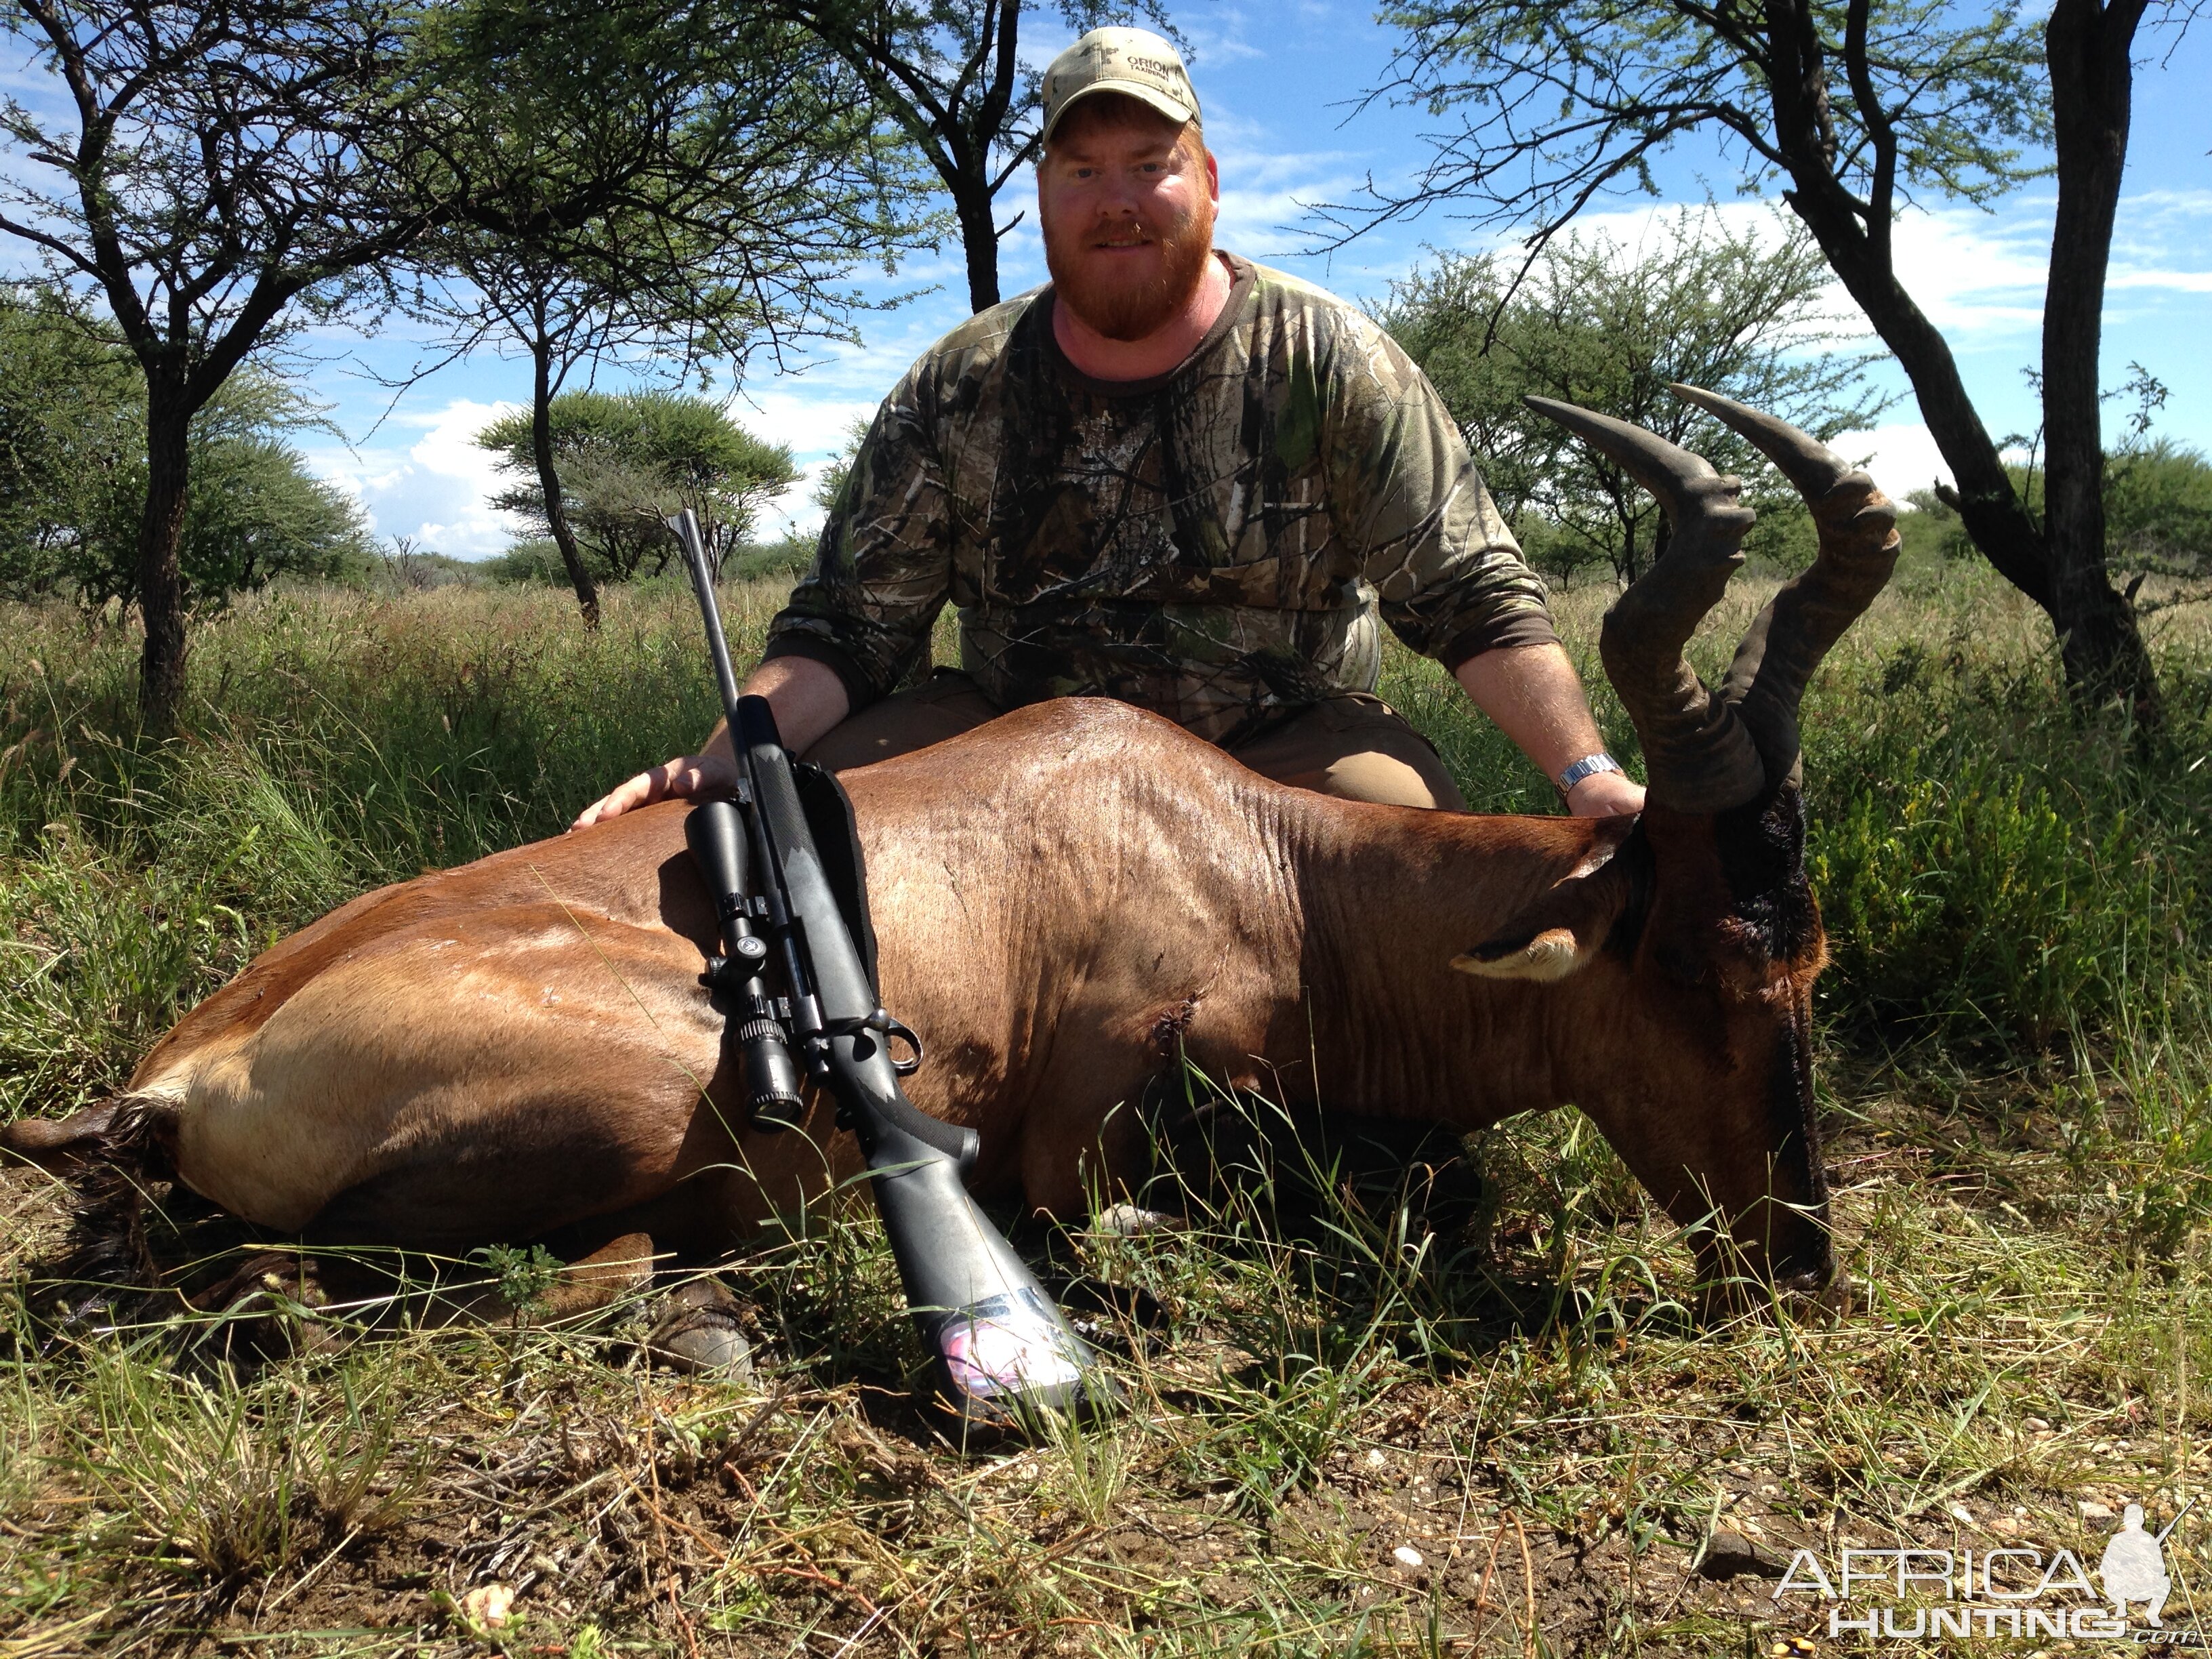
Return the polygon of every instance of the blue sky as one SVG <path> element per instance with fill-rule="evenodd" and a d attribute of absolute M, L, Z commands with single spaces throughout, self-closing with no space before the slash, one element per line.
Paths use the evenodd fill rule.
<path fill-rule="evenodd" d="M 1365 176 L 1403 180 L 1421 166 L 1427 116 L 1380 108 L 1352 116 L 1349 101 L 1381 76 L 1395 39 L 1363 4 L 1300 0 L 1277 7 L 1202 3 L 1177 9 L 1223 179 L 1222 245 L 1302 274 L 1357 301 L 1376 297 L 1435 248 L 1488 246 L 1443 210 L 1370 236 L 1326 258 L 1301 252 L 1315 240 L 1304 204 L 1348 198 Z M 2212 444 L 2212 35 L 2203 26 L 2179 41 L 2153 36 L 2138 80 L 2130 166 L 2116 237 L 2104 355 L 2106 383 L 2116 386 L 2138 361 L 2172 388 L 2157 429 L 2209 450 Z M 527 396 L 528 364 L 485 352 L 437 372 L 393 399 L 363 371 L 401 375 L 422 351 L 401 334 L 368 340 L 325 337 L 311 383 L 351 441 L 308 445 L 316 470 L 357 493 L 380 536 L 410 535 L 427 547 L 471 558 L 497 552 L 515 528 L 487 504 L 494 474 L 471 435 L 505 404 Z M 2028 431 L 2038 418 L 2021 371 L 2036 361 L 2053 193 L 2039 181 L 1986 212 L 1962 206 L 1911 214 L 1899 227 L 1900 276 L 1948 337 L 1993 432 Z M 738 419 L 817 469 L 921 350 L 966 313 L 957 246 L 911 258 L 878 292 L 930 290 L 896 310 L 864 318 L 862 343 L 822 351 L 799 373 L 753 372 L 733 404 Z M 1908 396 L 1874 430 L 1847 441 L 1894 495 L 1925 485 L 1942 466 Z M 1660 178 L 1667 204 L 1702 203 L 1709 187 L 1731 216 L 1771 214 L 1773 206 L 1733 198 L 1734 178 L 1716 151 L 1686 147 L 1670 156 Z M 1027 220 L 1004 243 L 1002 284 L 1009 295 L 1043 280 L 1041 248 Z M 1637 197 L 1608 203 L 1589 222 L 1631 240 L 1665 204 Z M 1066 40 L 1045 11 L 1026 45 L 1040 65 Z M 820 516 L 799 489 L 775 518 L 809 528 Z M 1905 392 L 1903 376 L 1885 365 L 1876 380 Z M 1009 187 L 1018 204 L 1032 190 L 1026 175 Z"/>

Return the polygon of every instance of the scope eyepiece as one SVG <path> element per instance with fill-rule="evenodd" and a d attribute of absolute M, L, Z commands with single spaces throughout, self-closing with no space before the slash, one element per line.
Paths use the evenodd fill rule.
<path fill-rule="evenodd" d="M 745 1023 L 734 1036 L 739 1047 L 749 1121 L 757 1128 L 773 1133 L 796 1127 L 802 1115 L 803 1104 L 799 1076 L 781 1025 L 771 1018 L 757 1018 Z"/>

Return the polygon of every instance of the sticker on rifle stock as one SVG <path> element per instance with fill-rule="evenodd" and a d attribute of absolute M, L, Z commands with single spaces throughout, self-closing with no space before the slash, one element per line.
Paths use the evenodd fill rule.
<path fill-rule="evenodd" d="M 977 1398 L 1054 1387 L 1080 1380 L 1081 1366 L 1061 1322 L 1036 1291 L 1024 1288 L 1018 1292 L 991 1297 L 951 1316 L 940 1329 L 939 1340 L 952 1382 Z"/>

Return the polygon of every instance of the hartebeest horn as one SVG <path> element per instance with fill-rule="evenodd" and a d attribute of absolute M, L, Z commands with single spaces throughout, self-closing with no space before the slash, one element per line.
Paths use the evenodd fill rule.
<path fill-rule="evenodd" d="M 1812 566 L 1781 589 L 1747 631 L 1722 692 L 1724 700 L 1737 706 L 1773 778 L 1796 780 L 1802 762 L 1796 712 L 1809 678 L 1843 633 L 1864 611 L 1892 575 L 1899 545 L 1893 507 L 1863 470 L 1851 466 L 1809 434 L 1770 415 L 1695 386 L 1675 383 L 1671 390 L 1719 418 L 1770 457 L 1811 507 L 1818 534 L 1818 553 Z"/>
<path fill-rule="evenodd" d="M 1672 530 L 1668 549 L 1615 603 L 1604 618 L 1600 650 L 1605 671 L 1636 727 L 1644 749 L 1650 799 L 1656 805 L 1691 813 L 1717 813 L 1753 799 L 1765 787 L 1766 773 L 1758 749 L 1730 699 L 1714 697 L 1682 657 L 1683 646 L 1724 592 L 1729 577 L 1743 561 L 1739 544 L 1756 516 L 1739 501 L 1741 480 L 1718 475 L 1706 461 L 1636 426 L 1561 402 L 1530 396 L 1522 401 L 1617 462 L 1657 499 Z"/>

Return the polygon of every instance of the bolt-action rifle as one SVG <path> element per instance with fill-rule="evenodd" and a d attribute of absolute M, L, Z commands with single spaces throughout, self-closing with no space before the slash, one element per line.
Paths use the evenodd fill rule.
<path fill-rule="evenodd" d="M 802 1118 L 801 1073 L 836 1101 L 838 1125 L 856 1133 L 911 1313 L 931 1355 L 934 1392 L 965 1424 L 996 1427 L 1103 1403 L 1109 1395 L 1091 1352 L 962 1184 L 977 1154 L 975 1133 L 927 1115 L 908 1101 L 897 1079 L 921 1064 L 921 1042 L 880 1006 L 872 962 L 864 962 L 803 803 L 795 769 L 765 698 L 739 696 L 696 519 L 688 508 L 672 520 L 703 616 L 740 780 L 735 799 L 705 801 L 687 817 L 686 841 L 717 908 L 720 950 L 708 972 L 729 1024 L 750 1126 L 767 1132 L 794 1127 Z M 858 839 L 851 836 L 850 872 L 856 893 L 865 890 Z M 889 1045 L 896 1039 L 911 1047 L 912 1057 L 895 1062 Z M 812 787 L 837 787 L 821 772 Z"/>

